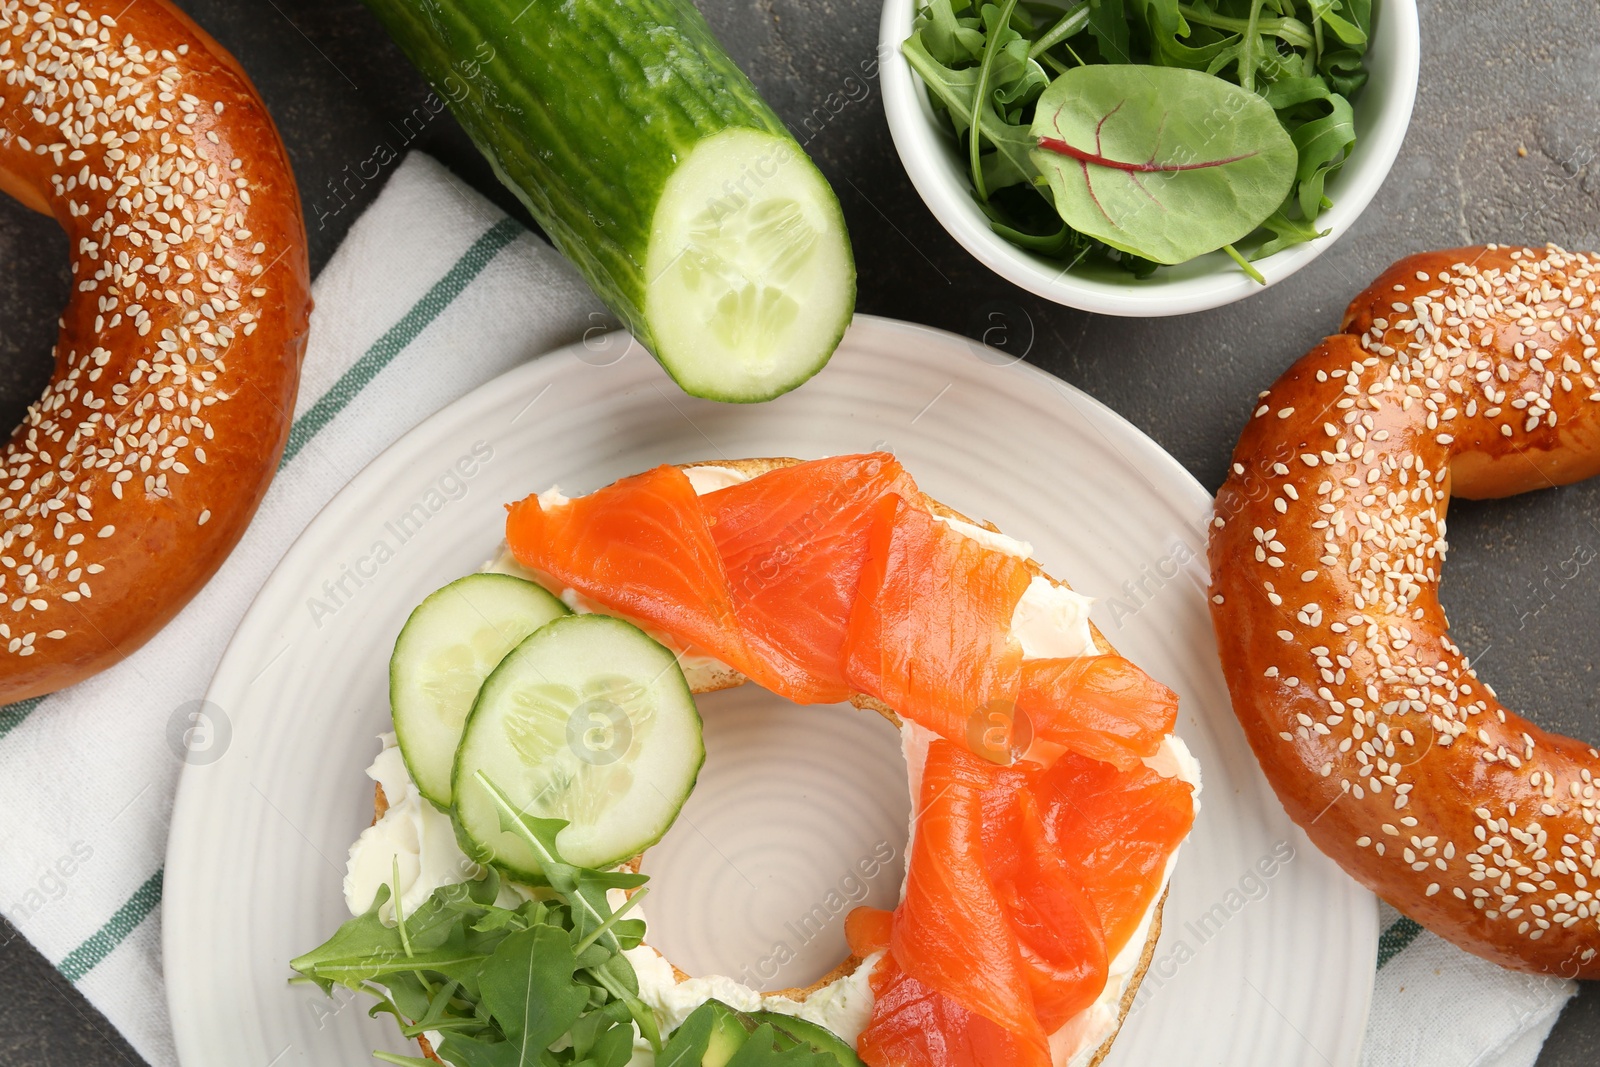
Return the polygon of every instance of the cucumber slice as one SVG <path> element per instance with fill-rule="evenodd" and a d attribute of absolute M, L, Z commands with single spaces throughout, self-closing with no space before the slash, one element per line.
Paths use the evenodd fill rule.
<path fill-rule="evenodd" d="M 712 999 L 695 1008 L 677 1029 L 672 1033 L 656 1058 L 656 1063 L 669 1063 L 679 1067 L 725 1067 L 738 1056 L 748 1043 L 750 1033 L 741 1014 L 722 1002 Z"/>
<path fill-rule="evenodd" d="M 503 574 L 482 573 L 465 576 L 435 591 L 414 610 L 397 638 L 390 665 L 390 702 L 401 755 L 421 795 L 446 811 L 452 805 L 451 773 L 463 726 L 484 680 L 513 648 L 550 620 L 571 613 L 561 601 L 533 582 Z"/>
<path fill-rule="evenodd" d="M 704 1006 L 713 1016 L 706 1050 L 700 1060 L 700 1067 L 725 1067 L 748 1042 L 749 1036 L 737 1012 L 720 1001 L 710 1000 Z"/>
<path fill-rule="evenodd" d="M 798 1017 L 767 1010 L 760 1010 L 747 1015 L 757 1025 L 765 1023 L 771 1025 L 780 1038 L 788 1038 L 798 1045 L 808 1046 L 837 1060 L 839 1067 L 864 1067 L 853 1047 L 831 1031 L 820 1025 Z"/>
<path fill-rule="evenodd" d="M 712 998 L 693 1011 L 670 1037 L 656 1061 L 695 1067 L 738 1067 L 742 1064 L 780 1064 L 791 1067 L 864 1067 L 852 1048 L 825 1028 L 779 1013 L 767 1011 L 741 1012 Z"/>
<path fill-rule="evenodd" d="M 717 40 L 691 0 L 364 0 L 454 113 L 499 176 L 601 297 L 687 392 L 727 402 L 767 400 L 799 385 L 828 361 L 849 322 L 855 299 L 854 261 L 838 201 L 819 171 Z"/>
<path fill-rule="evenodd" d="M 580 866 L 604 869 L 637 855 L 667 832 L 691 792 L 705 756 L 700 715 L 674 655 L 630 623 L 603 615 L 571 615 L 549 622 L 510 652 L 482 685 L 463 732 L 453 771 L 456 822 L 467 853 L 522 880 L 540 878 L 538 861 L 521 839 L 501 829 L 497 807 L 476 776 L 480 771 L 528 815 L 569 821 L 556 840 L 563 859 Z"/>
<path fill-rule="evenodd" d="M 820 370 L 837 346 L 854 304 L 854 275 L 843 217 L 830 188 L 790 138 L 749 129 L 731 129 L 700 142 L 669 177 L 656 207 L 646 263 L 645 315 L 653 331 L 656 355 L 682 388 L 693 395 L 734 402 L 761 401 L 801 383 Z"/>

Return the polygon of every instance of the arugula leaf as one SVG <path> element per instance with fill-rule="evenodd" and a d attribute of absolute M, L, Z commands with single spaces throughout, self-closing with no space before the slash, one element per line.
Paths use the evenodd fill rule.
<path fill-rule="evenodd" d="M 1249 259 L 1260 260 L 1286 248 L 1313 240 L 1327 234 L 1328 230 L 1318 230 L 1314 224 L 1303 219 L 1290 217 L 1281 209 L 1263 221 L 1262 228 L 1275 235 L 1251 251 Z"/>
<path fill-rule="evenodd" d="M 760 1021 L 719 1001 L 710 1000 L 693 1011 L 673 1034 L 656 1058 L 656 1067 L 700 1067 L 715 1045 L 717 1052 L 725 1055 L 732 1047 L 732 1055 L 724 1061 L 726 1067 L 840 1067 L 840 1060 L 830 1053 L 820 1050 L 794 1034 L 776 1029 L 770 1022 Z"/>
<path fill-rule="evenodd" d="M 659 1026 L 652 1011 L 639 1000 L 637 977 L 623 952 L 641 942 L 644 924 L 610 908 L 609 889 L 638 889 L 647 879 L 628 872 L 601 872 L 566 863 L 554 841 L 564 822 L 506 815 L 507 829 L 524 837 L 539 856 L 546 883 L 537 897 L 507 909 L 495 903 L 502 891 L 499 876 L 491 870 L 481 880 L 437 888 L 411 916 L 396 911 L 396 925 L 387 925 L 379 917 L 392 892 L 383 886 L 369 911 L 344 923 L 324 945 L 291 961 L 301 977 L 329 993 L 340 984 L 375 997 L 372 1014 L 392 1014 L 408 1037 L 432 1030 L 444 1034 L 435 1051 L 445 1062 L 461 1067 L 624 1067 L 632 1056 L 635 1031 L 659 1048 Z M 492 796 L 507 809 L 504 794 L 485 780 Z M 382 1054 L 378 1058 L 404 1064 L 416 1059 Z"/>
<path fill-rule="evenodd" d="M 1332 107 L 1331 114 L 1304 123 L 1294 130 L 1291 136 L 1298 155 L 1295 177 L 1298 182 L 1298 202 L 1304 218 L 1313 219 L 1327 203 L 1322 193 L 1327 177 L 1342 165 L 1356 140 L 1353 110 L 1345 97 L 1335 94 L 1328 99 Z"/>
<path fill-rule="evenodd" d="M 520 836 L 538 858 L 540 870 L 552 889 L 563 897 L 570 911 L 573 936 L 584 946 L 595 943 L 618 954 L 608 957 L 604 963 L 586 968 L 586 973 L 611 996 L 623 1002 L 642 1033 L 653 1047 L 659 1047 L 660 1039 L 654 1014 L 638 1000 L 637 976 L 620 952 L 637 945 L 644 938 L 644 922 L 637 920 L 619 920 L 612 914 L 607 891 L 613 888 L 626 889 L 639 887 L 647 880 L 644 876 L 625 872 L 601 872 L 569 864 L 560 857 L 555 838 L 567 824 L 565 820 L 534 817 L 519 810 L 481 770 L 476 776 L 497 807 L 502 829 Z"/>
<path fill-rule="evenodd" d="M 1098 44 L 1100 54 L 1110 63 L 1132 63 L 1131 34 L 1123 0 L 1088 0 L 1089 13 L 1088 30 Z"/>
<path fill-rule="evenodd" d="M 388 927 L 378 917 L 390 894 L 384 886 L 367 912 L 346 922 L 323 946 L 292 961 L 302 978 L 329 992 L 339 983 L 375 997 L 371 1014 L 392 1014 L 406 1037 L 437 1031 L 436 1054 L 453 1067 L 625 1067 L 633 1057 L 636 1029 L 656 1050 L 657 1067 L 699 1067 L 719 1026 L 730 1045 L 726 1067 L 838 1067 L 840 1060 L 798 1034 L 766 1024 L 713 1000 L 702 1006 L 663 1045 L 654 1013 L 639 1000 L 637 978 L 618 948 L 630 939 L 616 933 L 622 923 L 606 902 L 605 888 L 633 888 L 643 881 L 639 876 L 589 870 L 563 862 L 553 843 L 560 824 L 530 819 L 524 829 L 543 850 L 554 899 L 529 900 L 512 909 L 493 904 L 500 884 L 492 873 L 480 882 L 439 887 L 415 913 Z M 374 1053 L 381 1061 L 412 1067 L 429 1062 L 416 1057 Z M 599 921 L 580 934 L 586 914 Z"/>
<path fill-rule="evenodd" d="M 838 1067 L 838 1060 L 828 1054 L 803 1044 L 780 1048 L 778 1035 L 770 1023 L 762 1023 L 751 1033 L 746 1041 L 728 1062 L 727 1067 Z"/>
<path fill-rule="evenodd" d="M 972 97 L 972 108 L 977 117 L 973 122 L 979 132 L 969 137 L 969 162 L 971 177 L 979 199 L 988 200 L 988 192 L 984 180 L 984 169 L 981 157 L 982 145 L 981 131 L 983 118 L 987 116 L 991 107 L 990 94 L 996 57 L 1005 49 L 1008 34 L 1020 42 L 1020 35 L 1009 25 L 1018 0 L 1003 0 L 1003 6 L 997 9 L 992 5 L 985 6 L 982 13 L 988 34 Z M 1023 62 L 1029 62 L 1024 53 Z"/>
<path fill-rule="evenodd" d="M 483 1040 L 465 1035 L 448 1034 L 434 1052 L 448 1063 L 461 1067 L 528 1067 L 528 1061 L 524 1060 L 520 1050 L 507 1041 Z M 537 1057 L 532 1063 L 543 1063 L 543 1057 Z"/>
<path fill-rule="evenodd" d="M 1368 42 L 1367 32 L 1362 26 L 1343 17 L 1338 12 L 1343 6 L 1339 0 L 1308 0 L 1313 18 L 1333 31 L 1341 41 L 1351 45 L 1365 46 Z"/>
<path fill-rule="evenodd" d="M 612 914 L 606 892 L 612 888 L 632 888 L 645 884 L 645 876 L 620 872 L 605 873 L 575 866 L 561 859 L 556 844 L 557 834 L 568 824 L 565 820 L 534 817 L 520 811 L 511 800 L 480 770 L 476 776 L 497 806 L 503 831 L 517 834 L 527 843 L 539 860 L 539 869 L 553 890 L 562 896 L 572 910 L 575 931 L 581 939 L 595 932 L 607 948 L 622 951 L 624 937 L 636 944 L 643 935 L 643 923 L 635 920 L 616 924 L 616 929 L 606 929 Z"/>
<path fill-rule="evenodd" d="M 575 960 L 569 930 L 542 924 L 506 937 L 482 967 L 482 1004 L 499 1023 L 508 1041 L 518 1045 L 524 1063 L 535 1059 L 577 1022 L 590 997 L 586 988 L 574 982 Z"/>
<path fill-rule="evenodd" d="M 1028 47 L 1028 57 L 1036 59 L 1052 48 L 1080 32 L 1087 27 L 1090 15 L 1090 10 L 1087 0 L 1077 0 L 1076 4 L 1068 10 L 1042 35 L 1034 39 Z"/>
<path fill-rule="evenodd" d="M 901 46 L 904 55 L 949 115 L 958 137 L 967 133 L 972 122 L 972 102 L 976 89 L 978 73 L 975 69 L 953 70 L 938 63 L 923 46 L 919 35 L 914 35 Z M 996 150 L 984 156 L 986 186 L 991 190 L 1031 180 L 1039 172 L 1030 155 L 1035 143 L 1027 127 L 1003 122 L 991 111 L 982 114 L 980 128 L 985 140 Z"/>
<path fill-rule="evenodd" d="M 699 1067 L 709 1046 L 712 1032 L 716 1022 L 716 1007 L 709 1001 L 693 1011 L 673 1033 L 656 1057 L 656 1067 Z"/>
<path fill-rule="evenodd" d="M 403 953 L 398 933 L 380 921 L 379 912 L 391 895 L 390 887 L 385 885 L 380 887 L 369 909 L 361 915 L 345 922 L 331 938 L 321 946 L 290 961 L 290 966 L 320 987 L 325 994 L 331 995 L 336 984 L 361 991 L 370 975 L 364 974 L 360 964 L 375 956 Z"/>
<path fill-rule="evenodd" d="M 1236 41 L 1248 35 L 1273 37 L 1291 49 L 1309 49 L 1315 46 L 1314 30 L 1300 19 L 1291 16 L 1261 17 L 1258 4 L 1252 0 L 1243 17 L 1225 15 L 1204 6 L 1180 3 L 1180 11 L 1189 21 L 1215 29 L 1227 31 Z"/>
<path fill-rule="evenodd" d="M 1318 60 L 1317 69 L 1334 91 L 1347 97 L 1352 95 L 1366 83 L 1368 76 L 1361 51 L 1346 49 L 1325 51 Z"/>
<path fill-rule="evenodd" d="M 1329 100 L 1333 94 L 1323 79 L 1312 77 L 1289 77 L 1274 82 L 1265 87 L 1261 94 L 1270 106 L 1279 112 L 1292 109 L 1302 104 Z"/>
<path fill-rule="evenodd" d="M 1151 31 L 1174 37 L 1187 36 L 1189 31 L 1178 0 L 1133 0 L 1134 9 Z"/>
<path fill-rule="evenodd" d="M 571 1047 L 575 1067 L 624 1067 L 633 1057 L 633 1030 L 628 1024 L 632 1019 L 624 1006 L 614 1000 L 601 1009 L 586 1014 L 575 1023 L 570 1031 Z"/>
<path fill-rule="evenodd" d="M 1033 159 L 1048 178 L 1058 211 L 1069 226 L 1120 250 L 1159 263 L 1179 263 L 1230 244 L 1249 234 L 1284 201 L 1294 176 L 1295 146 L 1264 99 L 1219 79 L 1186 69 L 1114 65 L 1081 67 L 1062 76 L 1042 95 L 1032 132 L 1040 142 Z"/>
<path fill-rule="evenodd" d="M 976 63 L 982 56 L 985 36 L 981 21 L 975 17 L 957 18 L 957 12 L 968 8 L 967 0 L 960 0 L 960 4 L 953 4 L 951 0 L 931 0 L 916 24 L 929 52 L 941 64 L 953 67 L 967 62 Z"/>
<path fill-rule="evenodd" d="M 1004 13 L 1003 8 L 990 4 L 984 7 L 984 17 L 989 29 L 989 40 L 997 42 L 996 47 L 985 52 L 983 61 L 990 64 L 989 90 L 986 95 L 991 106 L 1007 121 L 1012 121 L 1018 106 L 1030 103 L 1048 86 L 1049 80 L 1042 67 L 1029 56 L 1029 41 L 1008 22 L 999 29 L 994 29 Z"/>

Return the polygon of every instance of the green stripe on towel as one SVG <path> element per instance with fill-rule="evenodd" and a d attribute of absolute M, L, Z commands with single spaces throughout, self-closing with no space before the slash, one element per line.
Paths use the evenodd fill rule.
<path fill-rule="evenodd" d="M 164 870 L 159 868 L 113 915 L 99 930 L 62 959 L 58 967 L 61 974 L 73 983 L 78 982 L 119 945 L 153 912 L 161 900 Z"/>
<path fill-rule="evenodd" d="M 293 426 L 280 465 L 280 469 L 291 461 L 311 438 L 337 416 L 383 368 L 447 308 L 500 251 L 525 231 L 519 223 L 509 217 L 503 219 L 481 236 L 434 286 L 389 330 L 373 344 Z"/>
<path fill-rule="evenodd" d="M 44 700 L 43 696 L 30 698 L 0 707 L 0 740 L 8 735 L 28 717 Z"/>
<path fill-rule="evenodd" d="M 1382 932 L 1378 945 L 1377 966 L 1379 970 L 1411 944 L 1423 931 L 1422 927 L 1411 918 L 1401 917 Z"/>

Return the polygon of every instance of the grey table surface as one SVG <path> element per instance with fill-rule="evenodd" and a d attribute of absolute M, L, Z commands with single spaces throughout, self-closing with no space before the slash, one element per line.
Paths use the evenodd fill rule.
<path fill-rule="evenodd" d="M 1308 268 L 1273 289 L 1232 307 L 1176 319 L 1130 320 L 1093 316 L 1044 302 L 989 273 L 944 233 L 914 193 L 888 137 L 876 84 L 859 78 L 876 47 L 878 10 L 873 0 L 701 0 L 712 26 L 782 117 L 796 130 L 839 193 L 857 252 L 861 310 L 976 335 L 1001 322 L 1012 349 L 1106 402 L 1159 442 L 1206 486 L 1214 490 L 1255 394 L 1336 323 L 1344 304 L 1387 263 L 1411 251 L 1485 241 L 1557 243 L 1572 248 L 1600 248 L 1600 9 L 1590 0 L 1423 0 L 1421 89 L 1408 138 L 1389 180 L 1351 232 Z M 186 8 L 250 70 L 279 124 L 296 168 L 306 208 L 313 270 L 324 264 L 385 177 L 374 160 L 408 148 L 431 152 L 508 210 L 526 218 L 447 114 L 416 131 L 401 124 L 428 92 L 358 0 L 187 0 Z M 1505 699 L 1550 728 L 1600 743 L 1598 568 L 1547 585 L 1567 560 L 1600 547 L 1600 481 L 1500 502 L 1456 504 L 1451 513 L 1451 562 L 1442 593 L 1456 636 Z M 66 241 L 53 222 L 0 197 L 0 423 L 13 426 L 47 382 L 56 316 L 69 290 Z M 0 925 L 0 1061 L 11 1064 L 123 1065 L 142 1062 L 98 1013 L 6 923 Z M 1538 1062 L 1541 1067 L 1574 1067 L 1600 1062 L 1600 985 L 1590 983 L 1567 1008 Z"/>

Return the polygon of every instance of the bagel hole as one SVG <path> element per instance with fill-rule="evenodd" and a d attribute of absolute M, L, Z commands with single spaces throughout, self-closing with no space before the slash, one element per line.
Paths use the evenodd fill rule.
<path fill-rule="evenodd" d="M 1600 662 L 1600 628 L 1594 627 L 1595 605 L 1600 596 L 1600 532 L 1592 518 L 1600 513 L 1600 479 L 1493 500 L 1452 499 L 1449 510 L 1449 555 L 1441 570 L 1440 599 L 1450 623 L 1451 637 L 1506 707 L 1551 732 L 1570 736 L 1590 745 L 1600 744 L 1600 685 L 1596 684 L 1595 664 Z"/>
<path fill-rule="evenodd" d="M 900 894 L 910 811 L 906 769 L 898 732 L 882 716 L 846 705 L 800 707 L 751 684 L 696 697 L 703 720 L 707 758 L 694 791 L 668 834 L 645 854 L 641 870 L 649 877 L 647 941 L 689 976 L 722 974 L 762 992 L 809 986 L 846 959 L 845 918 L 855 906 L 894 907 Z"/>
<path fill-rule="evenodd" d="M 0 427 L 8 436 L 24 417 L 28 406 L 41 397 L 53 374 L 52 348 L 58 333 L 58 322 L 71 294 L 68 241 L 64 232 L 53 218 L 34 212 L 0 194 L 0 261 L 8 268 L 0 274 Z"/>

